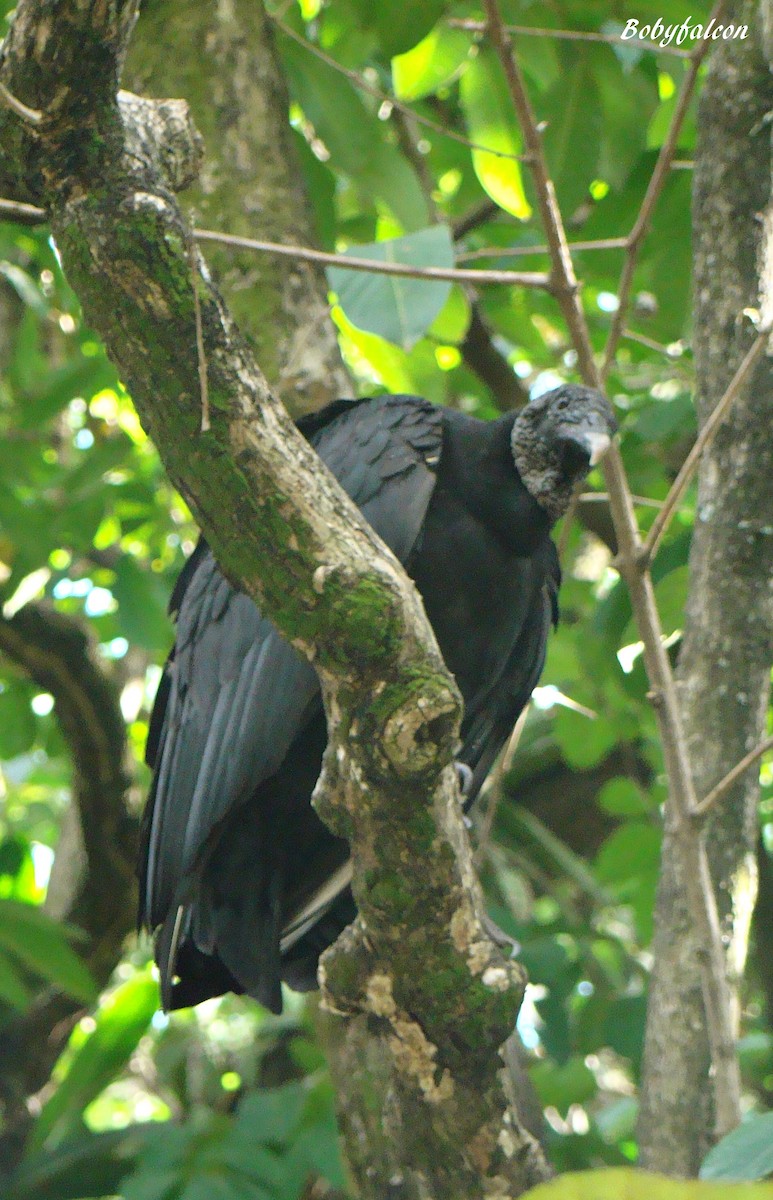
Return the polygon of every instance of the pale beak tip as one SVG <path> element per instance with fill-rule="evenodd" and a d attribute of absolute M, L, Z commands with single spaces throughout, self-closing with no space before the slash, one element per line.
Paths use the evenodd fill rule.
<path fill-rule="evenodd" d="M 611 445 L 611 437 L 605 433 L 593 432 L 586 435 L 590 450 L 590 466 L 593 467 L 600 461 L 609 449 Z"/>

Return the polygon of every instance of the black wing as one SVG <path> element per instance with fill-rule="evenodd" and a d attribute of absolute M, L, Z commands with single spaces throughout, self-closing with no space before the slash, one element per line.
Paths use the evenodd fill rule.
<path fill-rule="evenodd" d="M 197 878 L 223 820 L 253 795 L 258 786 L 277 772 L 300 732 L 322 714 L 317 679 L 312 667 L 290 647 L 249 598 L 235 590 L 223 576 L 203 540 L 185 566 L 171 601 L 177 612 L 177 637 L 158 694 L 149 732 L 148 760 L 154 767 L 154 778 L 143 822 L 140 921 L 151 928 L 164 924 L 157 951 L 167 1001 L 178 933 L 191 922 L 187 907 L 195 897 Z M 442 442 L 441 412 L 418 397 L 398 396 L 335 404 L 298 424 L 375 530 L 403 562 L 407 558 L 420 533 L 433 488 Z"/>
<path fill-rule="evenodd" d="M 558 594 L 561 577 L 558 556 L 553 542 L 546 538 L 537 555 L 524 561 L 523 568 L 530 578 L 524 580 L 523 593 L 527 601 L 512 649 L 503 666 L 501 673 L 491 680 L 490 685 L 471 700 L 466 709 L 462 729 L 462 747 L 458 758 L 470 767 L 473 773 L 465 799 L 465 810 L 469 809 L 476 798 L 498 754 L 510 736 L 517 720 L 530 698 L 544 667 L 550 628 L 558 623 Z"/>

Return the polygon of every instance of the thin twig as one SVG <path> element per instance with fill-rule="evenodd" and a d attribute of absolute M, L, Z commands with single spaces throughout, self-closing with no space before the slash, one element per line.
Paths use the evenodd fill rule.
<path fill-rule="evenodd" d="M 455 242 L 459 241 L 467 234 L 495 217 L 501 218 L 510 216 L 494 201 L 487 198 L 466 213 L 452 222 L 452 228 L 453 238 Z"/>
<path fill-rule="evenodd" d="M 702 39 L 690 54 L 690 64 L 681 86 L 666 138 L 662 146 L 634 225 L 628 237 L 627 253 L 617 290 L 618 305 L 606 344 L 601 375 L 605 380 L 613 361 L 627 318 L 633 279 L 641 246 L 648 231 L 654 209 L 669 173 L 683 123 L 693 96 L 699 70 L 711 44 L 708 39 Z M 717 23 L 727 0 L 717 0 L 710 17 Z"/>
<path fill-rule="evenodd" d="M 591 503 L 603 503 L 608 504 L 610 498 L 608 492 L 583 492 L 579 497 L 579 501 L 584 504 Z M 662 508 L 664 501 L 632 494 L 631 499 L 634 504 L 638 506 L 649 507 L 660 509 Z"/>
<path fill-rule="evenodd" d="M 506 32 L 512 34 L 560 40 L 593 42 L 613 45 L 621 45 L 627 48 L 643 50 L 648 52 L 670 54 L 676 57 L 689 58 L 691 52 L 671 46 L 661 46 L 641 38 L 624 38 L 619 34 L 606 34 L 598 32 L 542 28 L 519 25 L 504 25 Z M 449 27 L 474 32 L 486 33 L 487 22 L 464 18 L 450 18 L 447 23 Z"/>
<path fill-rule="evenodd" d="M 207 432 L 210 428 L 210 413 L 208 383 L 208 369 L 204 345 L 201 309 L 200 300 L 198 292 L 198 267 L 196 246 L 193 232 L 190 230 L 188 238 L 188 259 L 190 270 L 193 295 L 198 370 L 201 404 L 201 417 L 200 432 Z"/>
<path fill-rule="evenodd" d="M 518 257 L 539 255 L 543 256 L 550 253 L 550 247 L 546 245 L 529 246 L 524 245 L 512 247 L 488 247 L 463 253 L 457 256 L 457 261 L 461 262 L 494 257 Z M 569 250 L 579 252 L 626 249 L 628 242 L 628 238 L 612 238 L 584 241 L 574 241 L 569 243 Z"/>
<path fill-rule="evenodd" d="M 547 167 L 539 129 L 516 56 L 512 53 L 510 39 L 504 26 L 495 0 L 484 0 L 489 36 L 501 62 L 527 149 L 525 159 L 532 173 L 539 207 L 552 261 L 552 284 L 578 356 L 579 367 L 587 382 L 600 387 L 601 380 L 593 357 L 588 329 L 578 294 L 579 288 L 553 183 Z"/>
<path fill-rule="evenodd" d="M 17 223 L 28 225 L 35 225 L 44 223 L 48 220 L 46 210 L 32 204 L 0 198 L 0 217 L 4 214 Z"/>
<path fill-rule="evenodd" d="M 268 252 L 293 258 L 300 261 L 311 261 L 348 270 L 363 271 L 421 279 L 482 284 L 486 283 L 537 288 L 551 290 L 551 277 L 545 273 L 429 267 L 415 267 L 408 264 L 387 262 L 319 251 L 305 247 L 281 244 L 196 228 L 194 232 L 197 241 L 209 241 L 241 248 Z"/>
<path fill-rule="evenodd" d="M 472 150 L 478 150 L 506 160 L 521 161 L 523 156 L 495 149 L 473 141 L 437 122 L 416 112 L 413 108 L 397 99 L 395 96 L 372 84 L 357 72 L 346 67 L 324 51 L 300 35 L 275 14 L 268 14 L 273 22 L 284 34 L 326 65 L 349 80 L 355 87 L 408 116 L 419 124 L 442 136 L 457 142 Z"/>
<path fill-rule="evenodd" d="M 41 111 L 30 107 L 25 104 L 12 94 L 4 84 L 0 81 L 0 101 L 7 107 L 27 123 L 34 126 L 38 125 L 43 121 L 44 115 Z"/>
<path fill-rule="evenodd" d="M 773 736 L 770 736 L 742 758 L 696 806 L 692 815 L 696 818 L 703 818 L 710 809 L 727 793 L 748 768 L 756 762 L 766 753 L 773 748 Z"/>
<path fill-rule="evenodd" d="M 658 515 L 652 525 L 640 552 L 641 562 L 647 564 L 652 561 L 671 520 L 703 454 L 713 441 L 720 427 L 750 374 L 766 349 L 770 328 L 766 327 L 761 330 L 739 366 L 725 392 L 706 421 L 677 475 Z"/>
<path fill-rule="evenodd" d="M 673 353 L 668 345 L 665 345 L 647 336 L 628 329 L 622 332 L 621 337 L 639 344 L 646 348 L 662 354 L 672 360 L 679 356 Z"/>
<path fill-rule="evenodd" d="M 499 757 L 488 789 L 488 802 L 479 829 L 478 844 L 473 857 L 473 863 L 476 869 L 479 869 L 486 854 L 497 810 L 502 797 L 502 786 L 504 777 L 509 769 L 520 741 L 527 718 L 530 705 L 527 703 L 518 718 L 504 750 Z"/>
<path fill-rule="evenodd" d="M 731 1014 L 731 997 L 719 915 L 704 842 L 690 819 L 697 802 L 673 674 L 663 642 L 662 629 L 651 577 L 640 557 L 642 545 L 626 474 L 617 445 L 613 443 L 603 462 L 620 554 L 619 558 L 644 648 L 645 661 L 659 725 L 668 777 L 671 817 L 682 853 L 687 904 L 704 948 L 700 964 L 702 989 L 711 1059 L 717 1132 L 720 1136 L 736 1126 L 740 1119 L 740 1079 Z M 590 386 L 601 387 L 602 379 L 593 356 L 587 323 L 578 296 L 578 287 L 560 212 L 545 161 L 539 131 L 520 70 L 495 0 L 483 0 L 490 39 L 500 58 L 529 153 L 528 158 L 552 259 L 554 292 L 562 308 L 577 355 L 581 375 Z"/>

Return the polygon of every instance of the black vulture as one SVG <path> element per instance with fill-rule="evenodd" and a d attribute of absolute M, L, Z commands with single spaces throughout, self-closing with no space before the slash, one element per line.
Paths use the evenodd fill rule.
<path fill-rule="evenodd" d="M 228 583 L 202 538 L 181 573 L 169 605 L 176 618 L 176 642 L 163 673 L 150 724 L 146 759 L 155 772 L 143 822 L 140 923 L 155 931 L 164 1007 L 187 1006 L 229 990 L 251 994 L 274 1012 L 281 1012 L 281 980 L 300 991 L 315 987 L 318 956 L 354 917 L 347 844 L 329 831 L 309 804 L 326 742 L 325 717 L 316 674 L 248 597 Z M 540 677 L 551 623 L 556 624 L 560 570 L 550 528 L 567 509 L 573 489 L 608 447 L 616 422 L 604 396 L 582 386 L 564 385 L 532 401 L 519 412 L 486 422 L 409 395 L 338 402 L 299 422 L 299 428 L 416 583 L 445 661 L 457 680 L 465 705 L 458 758 L 466 777 L 466 805 L 471 804 Z"/>

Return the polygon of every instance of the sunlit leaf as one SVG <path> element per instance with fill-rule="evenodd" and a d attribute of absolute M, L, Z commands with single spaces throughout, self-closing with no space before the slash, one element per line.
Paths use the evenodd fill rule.
<path fill-rule="evenodd" d="M 94 1029 L 74 1054 L 66 1074 L 44 1107 L 36 1124 L 32 1137 L 32 1148 L 58 1145 L 80 1125 L 84 1109 L 106 1087 L 132 1054 L 158 1006 L 158 986 L 148 973 L 135 976 L 115 990 L 96 1013 Z"/>
<path fill-rule="evenodd" d="M 524 1194 L 523 1200 L 771 1200 L 771 1187 L 764 1185 L 757 1186 L 718 1184 L 701 1181 L 678 1181 L 638 1170 L 617 1168 L 565 1174 L 559 1179 L 540 1185 Z"/>
<path fill-rule="evenodd" d="M 469 35 L 463 31 L 439 25 L 409 51 L 392 59 L 392 75 L 395 94 L 402 100 L 416 100 L 433 93 L 449 83 L 460 71 L 470 55 L 471 45 Z"/>
<path fill-rule="evenodd" d="M 513 158 L 522 152 L 522 142 L 512 110 L 512 106 L 501 67 L 492 52 L 482 52 L 468 64 L 460 82 L 460 95 L 470 140 L 487 149 L 473 149 L 472 155 L 475 172 L 482 186 L 495 202 L 512 215 L 525 220 L 531 214 L 531 208 L 525 196 L 520 163 Z"/>

